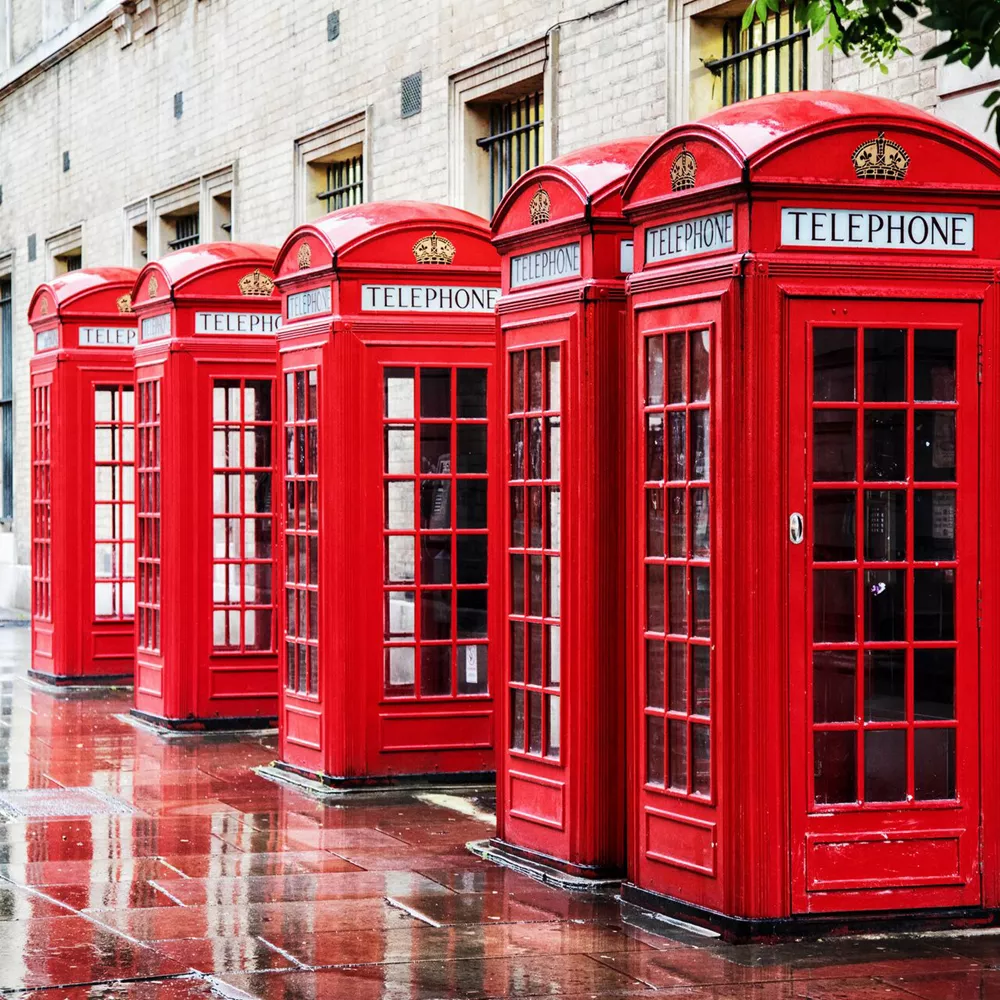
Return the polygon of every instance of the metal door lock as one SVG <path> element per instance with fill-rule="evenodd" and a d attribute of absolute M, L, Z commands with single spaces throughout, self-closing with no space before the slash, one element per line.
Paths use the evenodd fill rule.
<path fill-rule="evenodd" d="M 802 543 L 804 532 L 804 523 L 802 515 L 796 512 L 790 515 L 789 520 L 789 538 L 790 542 L 797 545 Z"/>

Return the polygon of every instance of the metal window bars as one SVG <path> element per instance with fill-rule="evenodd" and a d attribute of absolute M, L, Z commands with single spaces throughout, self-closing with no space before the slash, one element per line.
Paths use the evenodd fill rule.
<path fill-rule="evenodd" d="M 326 163 L 326 189 L 315 196 L 325 205 L 327 213 L 338 209 L 359 204 L 364 201 L 364 188 L 363 153 L 349 158 Z"/>
<path fill-rule="evenodd" d="M 722 25 L 723 57 L 705 63 L 706 68 L 722 80 L 722 104 L 726 106 L 742 100 L 764 95 L 808 89 L 808 28 L 796 29 L 792 7 L 783 3 L 778 11 L 770 13 L 764 21 L 756 20 L 744 31 L 740 17 L 728 20 Z"/>
<path fill-rule="evenodd" d="M 510 101 L 492 105 L 489 110 L 489 134 L 476 142 L 489 156 L 490 188 L 490 212 L 494 211 L 507 190 L 519 176 L 542 162 L 544 117 L 543 97 L 541 90 Z"/>
<path fill-rule="evenodd" d="M 198 244 L 200 240 L 199 223 L 199 215 L 197 213 L 189 215 L 175 217 L 175 238 L 167 242 L 172 251 Z"/>

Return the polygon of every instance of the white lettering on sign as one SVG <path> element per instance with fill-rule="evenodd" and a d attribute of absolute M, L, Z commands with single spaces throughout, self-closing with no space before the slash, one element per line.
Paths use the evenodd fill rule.
<path fill-rule="evenodd" d="M 195 312 L 195 333 L 201 334 L 222 333 L 273 334 L 281 327 L 281 314 L 272 313 Z"/>
<path fill-rule="evenodd" d="M 970 251 L 974 249 L 974 215 L 966 213 L 911 212 L 882 210 L 804 208 L 783 207 L 781 214 L 781 242 L 786 246 L 857 247 L 871 249 L 919 249 L 945 251 Z"/>
<path fill-rule="evenodd" d="M 465 646 L 465 681 L 467 685 L 474 686 L 478 684 L 478 660 L 479 646 Z"/>
<path fill-rule="evenodd" d="M 287 319 L 294 319 L 331 312 L 331 290 L 329 285 L 291 294 L 287 297 Z"/>
<path fill-rule="evenodd" d="M 53 328 L 36 334 L 36 351 L 41 351 L 50 349 L 58 346 L 58 330 Z"/>
<path fill-rule="evenodd" d="M 437 285 L 369 285 L 362 285 L 362 311 L 410 311 L 435 312 L 492 313 L 499 295 L 499 289 L 490 287 Z"/>
<path fill-rule="evenodd" d="M 143 318 L 141 322 L 141 339 L 144 341 L 159 339 L 170 336 L 171 332 L 171 317 L 170 313 L 164 313 L 154 316 Z"/>
<path fill-rule="evenodd" d="M 111 347 L 120 346 L 133 346 L 136 341 L 136 328 L 108 327 L 79 327 L 79 346 L 107 346 Z"/>
<path fill-rule="evenodd" d="M 729 210 L 647 229 L 645 235 L 646 263 L 657 263 L 703 253 L 714 252 L 732 248 L 734 244 L 733 225 L 734 221 L 733 212 Z"/>
<path fill-rule="evenodd" d="M 622 240 L 620 244 L 620 271 L 625 274 L 631 274 L 634 270 L 634 244 L 633 240 Z"/>
<path fill-rule="evenodd" d="M 580 244 L 577 242 L 558 246 L 551 247 L 512 257 L 510 261 L 510 287 L 515 289 L 550 280 L 580 276 Z"/>

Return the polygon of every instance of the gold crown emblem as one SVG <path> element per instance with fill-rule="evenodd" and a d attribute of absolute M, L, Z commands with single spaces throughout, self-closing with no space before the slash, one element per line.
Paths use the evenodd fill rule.
<path fill-rule="evenodd" d="M 119 297 L 116 302 L 119 313 L 132 313 L 132 300 L 130 292 Z"/>
<path fill-rule="evenodd" d="M 48 299 L 43 296 L 40 300 L 39 311 L 39 315 L 47 315 L 49 310 Z"/>
<path fill-rule="evenodd" d="M 150 299 L 156 296 L 158 291 L 158 282 L 156 276 L 154 275 L 149 278 L 147 289 L 147 294 Z"/>
<path fill-rule="evenodd" d="M 909 162 L 909 156 L 899 144 L 885 138 L 884 132 L 879 132 L 876 138 L 868 140 L 857 147 L 852 158 L 858 179 L 895 180 L 904 180 Z"/>
<path fill-rule="evenodd" d="M 672 163 L 670 170 L 672 191 L 679 191 L 694 188 L 697 170 L 696 157 L 683 146 Z"/>
<path fill-rule="evenodd" d="M 430 235 L 419 240 L 413 245 L 413 252 L 416 262 L 420 264 L 438 264 L 447 265 L 453 262 L 457 250 L 451 241 L 432 232 Z"/>
<path fill-rule="evenodd" d="M 253 296 L 266 297 L 272 294 L 274 287 L 274 282 L 267 276 L 262 274 L 258 268 L 240 278 L 238 283 L 241 294 L 245 296 Z"/>
<path fill-rule="evenodd" d="M 310 266 L 312 256 L 310 244 L 305 241 L 300 244 L 298 251 L 297 258 L 298 269 L 303 269 Z"/>
<path fill-rule="evenodd" d="M 550 214 L 551 202 L 550 197 L 546 191 L 540 186 L 529 202 L 529 213 L 531 224 L 536 225 L 545 223 L 550 220 Z"/>

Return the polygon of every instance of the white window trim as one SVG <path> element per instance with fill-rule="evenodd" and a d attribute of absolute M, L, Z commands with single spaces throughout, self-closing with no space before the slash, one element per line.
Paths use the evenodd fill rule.
<path fill-rule="evenodd" d="M 363 201 L 372 201 L 371 160 L 369 153 L 371 148 L 371 122 L 372 116 L 367 108 L 321 127 L 295 140 L 294 151 L 294 192 L 295 224 L 301 225 L 312 217 L 309 209 L 311 196 L 308 172 L 311 164 L 360 144 L 362 148 Z"/>
<path fill-rule="evenodd" d="M 467 166 L 469 154 L 480 151 L 474 144 L 476 138 L 468 134 L 467 104 L 540 76 L 543 81 L 544 120 L 542 157 L 545 162 L 557 155 L 556 70 L 558 59 L 559 33 L 557 28 L 540 38 L 455 74 L 449 78 L 449 157 L 448 200 L 453 205 L 467 207 L 471 200 L 469 173 Z"/>
<path fill-rule="evenodd" d="M 58 257 L 64 256 L 79 249 L 81 256 L 81 265 L 84 266 L 83 255 L 83 243 L 82 226 L 78 225 L 48 237 L 45 241 L 46 261 L 46 273 L 49 281 L 58 275 L 55 265 Z"/>
<path fill-rule="evenodd" d="M 737 15 L 722 12 L 733 7 L 732 0 L 725 2 L 718 0 L 668 0 L 667 5 L 665 80 L 666 86 L 668 128 L 691 121 L 691 104 L 690 79 L 692 70 L 691 51 L 691 21 L 695 18 L 711 16 L 714 11 L 720 17 Z M 820 47 L 821 38 L 814 35 L 809 38 L 809 89 L 827 89 L 832 77 L 832 53 Z"/>
<path fill-rule="evenodd" d="M 156 260 L 171 251 L 162 239 L 161 224 L 164 217 L 197 207 L 199 218 L 199 242 L 210 242 L 210 229 L 214 226 L 213 199 L 224 194 L 230 194 L 232 230 L 229 235 L 230 239 L 236 239 L 236 166 L 228 166 L 173 187 L 127 206 L 124 211 L 126 232 L 125 257 L 131 267 L 131 230 L 137 224 L 147 221 L 147 261 Z"/>
<path fill-rule="evenodd" d="M 149 220 L 152 216 L 151 205 L 151 199 L 146 198 L 125 207 L 123 214 L 124 231 L 123 236 L 123 264 L 127 267 L 132 267 L 140 271 L 148 259 L 149 249 Z M 133 232 L 136 227 L 144 223 L 147 227 L 147 259 L 140 261 L 135 260 L 132 253 Z"/>

